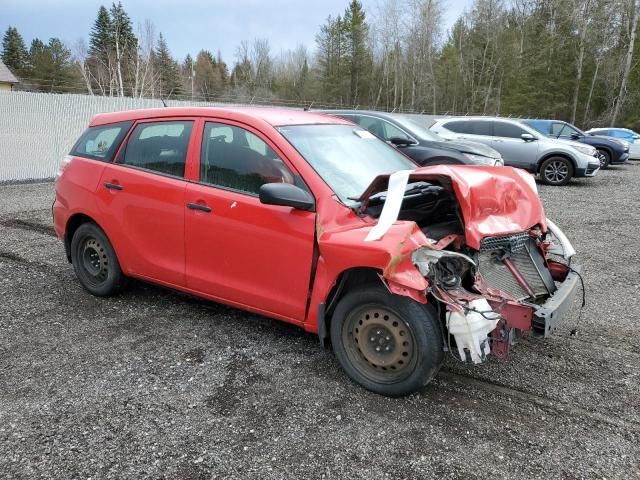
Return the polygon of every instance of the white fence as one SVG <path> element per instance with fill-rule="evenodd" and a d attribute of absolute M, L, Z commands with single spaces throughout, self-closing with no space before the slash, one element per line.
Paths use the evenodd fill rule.
<path fill-rule="evenodd" d="M 91 117 L 99 113 L 142 108 L 163 107 L 160 99 L 149 99 L 109 97 L 69 94 L 59 94 L 20 92 L 0 92 L 0 182 L 50 179 L 55 176 L 60 162 L 69 151 L 79 136 L 86 128 Z M 227 103 L 211 103 L 179 101 L 171 100 L 166 103 L 171 106 L 232 106 Z M 414 115 L 428 124 L 431 116 Z"/>
<path fill-rule="evenodd" d="M 141 108 L 162 107 L 162 102 L 158 99 L 123 98 L 67 94 L 56 94 L 21 92 L 0 92 L 0 183 L 10 181 L 49 179 L 55 176 L 61 159 L 66 155 L 80 135 L 86 128 L 91 117 L 99 113 Z M 174 106 L 198 105 L 203 106 L 220 106 L 220 103 L 168 101 L 167 105 Z"/>

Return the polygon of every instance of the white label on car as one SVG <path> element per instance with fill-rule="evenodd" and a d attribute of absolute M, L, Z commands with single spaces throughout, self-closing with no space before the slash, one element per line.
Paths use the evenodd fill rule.
<path fill-rule="evenodd" d="M 354 130 L 354 133 L 361 138 L 366 139 L 376 138 L 373 134 L 366 130 Z"/>
<path fill-rule="evenodd" d="M 365 239 L 365 241 L 373 241 L 381 239 L 391 226 L 397 219 L 400 211 L 402 202 L 404 197 L 409 177 L 413 170 L 401 170 L 390 175 L 389 180 L 387 193 L 385 202 L 377 224 L 371 229 Z"/>

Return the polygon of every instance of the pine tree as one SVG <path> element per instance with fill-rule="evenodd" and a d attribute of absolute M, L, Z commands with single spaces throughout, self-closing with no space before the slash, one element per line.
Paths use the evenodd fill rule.
<path fill-rule="evenodd" d="M 369 28 L 365 20 L 365 14 L 361 2 L 357 0 L 352 0 L 344 15 L 344 28 L 346 40 L 347 51 L 345 56 L 348 68 L 350 91 L 349 102 L 355 104 L 359 102 L 361 97 L 365 96 L 368 83 L 368 79 L 371 69 L 371 54 L 367 44 L 368 30 Z"/>
<path fill-rule="evenodd" d="M 32 41 L 29 53 L 30 61 L 31 65 L 30 74 L 32 85 L 39 90 L 51 92 L 67 92 L 75 90 L 75 86 L 79 79 L 77 72 L 72 63 L 72 55 L 69 49 L 57 38 L 51 38 L 47 45 L 37 38 Z"/>
<path fill-rule="evenodd" d="M 210 51 L 202 50 L 197 54 L 195 65 L 195 91 L 206 100 L 211 100 L 216 95 L 220 93 L 223 87 L 217 66 L 217 63 Z"/>
<path fill-rule="evenodd" d="M 179 68 L 176 61 L 171 57 L 167 43 L 162 33 L 160 33 L 157 46 L 154 52 L 154 57 L 156 69 L 159 73 L 160 89 L 160 94 L 162 97 L 175 96 L 181 94 L 182 92 Z"/>
<path fill-rule="evenodd" d="M 113 3 L 110 10 L 111 24 L 111 34 L 115 55 L 115 64 L 116 82 L 120 96 L 125 96 L 125 89 L 124 80 L 128 66 L 137 54 L 137 39 L 134 34 L 131 21 L 124 9 L 121 2 L 117 4 Z"/>
<path fill-rule="evenodd" d="M 9 27 L 3 36 L 2 47 L 2 62 L 8 67 L 17 75 L 23 75 L 26 73 L 28 65 L 28 53 L 23 38 L 15 27 Z"/>
<path fill-rule="evenodd" d="M 103 5 L 99 9 L 98 15 L 90 32 L 89 37 L 89 47 L 88 54 L 100 60 L 104 65 L 108 65 L 108 56 L 109 52 L 113 46 L 112 30 L 111 19 L 107 10 Z"/>

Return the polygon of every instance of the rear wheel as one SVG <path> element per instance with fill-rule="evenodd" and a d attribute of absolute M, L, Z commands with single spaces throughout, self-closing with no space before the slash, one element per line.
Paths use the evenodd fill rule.
<path fill-rule="evenodd" d="M 561 157 L 551 157 L 543 162 L 540 169 L 540 177 L 542 182 L 548 185 L 559 186 L 567 184 L 571 179 L 573 175 L 573 165 L 568 159 Z"/>
<path fill-rule="evenodd" d="M 600 166 L 603 170 L 609 166 L 611 159 L 611 155 L 605 150 L 601 149 L 597 149 L 597 155 L 600 162 Z"/>
<path fill-rule="evenodd" d="M 124 287 L 126 279 L 122 272 L 114 250 L 104 232 L 94 223 L 89 222 L 81 225 L 74 233 L 71 243 L 71 253 L 73 266 L 79 281 L 86 290 L 97 296 L 109 296 L 117 293 Z"/>
<path fill-rule="evenodd" d="M 335 353 L 344 370 L 353 380 L 369 390 L 387 396 L 396 397 L 410 394 L 427 384 L 438 370 L 443 360 L 442 337 L 440 323 L 432 306 L 422 305 L 406 297 L 391 294 L 383 287 L 371 286 L 348 293 L 340 300 L 332 317 L 331 338 Z"/>

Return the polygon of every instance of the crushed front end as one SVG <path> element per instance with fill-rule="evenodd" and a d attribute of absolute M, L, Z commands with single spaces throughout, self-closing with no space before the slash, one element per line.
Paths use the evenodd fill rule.
<path fill-rule="evenodd" d="M 528 173 L 507 167 L 499 169 L 487 167 L 436 166 L 409 172 L 397 172 L 387 179 L 379 178 L 366 194 L 363 212 L 378 219 L 378 224 L 367 236 L 367 241 L 376 241 L 382 238 L 396 220 L 413 221 L 424 235 L 425 241 L 411 253 L 411 261 L 428 284 L 424 299 L 439 304 L 442 319 L 462 359 L 476 363 L 484 361 L 489 353 L 499 357 L 507 357 L 510 348 L 524 331 L 547 337 L 556 330 L 566 312 L 570 309 L 581 282 L 580 267 L 571 263 L 575 251 L 568 239 L 557 226 L 547 219 L 537 194 L 535 183 Z M 382 192 L 385 183 L 389 188 Z"/>
<path fill-rule="evenodd" d="M 510 348 L 523 332 L 532 332 L 537 335 L 548 336 L 555 331 L 565 313 L 570 309 L 579 286 L 579 267 L 571 264 L 573 248 L 561 231 L 548 221 L 549 230 L 544 234 L 539 227 L 513 234 L 485 237 L 477 251 L 461 244 L 462 238 L 452 238 L 451 243 L 437 251 L 428 245 L 417 249 L 412 256 L 412 261 L 430 283 L 430 295 L 446 308 L 446 327 L 454 339 L 461 359 L 481 363 L 489 353 L 499 357 L 507 357 Z M 457 242 L 460 248 L 449 249 Z"/>

